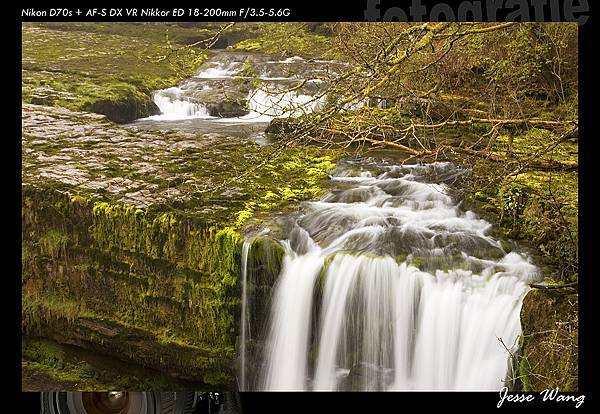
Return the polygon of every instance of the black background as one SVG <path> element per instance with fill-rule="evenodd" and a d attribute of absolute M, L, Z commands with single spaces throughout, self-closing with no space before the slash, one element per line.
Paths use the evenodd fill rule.
<path fill-rule="evenodd" d="M 4 5 L 5 28 L 12 28 L 11 37 L 3 37 L 3 49 L 7 57 L 12 44 L 14 53 L 14 119 L 11 112 L 3 110 L 5 127 L 14 120 L 14 133 L 3 132 L 2 153 L 6 158 L 2 165 L 8 169 L 3 177 L 11 179 L 10 187 L 5 190 L 2 205 L 8 208 L 1 222 L 6 226 L 4 247 L 3 303 L 9 308 L 2 315 L 4 320 L 5 356 L 14 356 L 14 360 L 6 364 L 3 372 L 9 392 L 0 397 L 0 413 L 39 414 L 39 393 L 22 393 L 20 360 L 21 340 L 20 248 L 21 170 L 20 126 L 21 108 L 21 20 L 34 21 L 33 17 L 21 19 L 22 8 L 69 8 L 64 1 L 43 3 L 24 2 L 10 9 Z M 594 404 L 594 371 L 592 367 L 594 348 L 591 342 L 594 298 L 596 279 L 600 277 L 594 269 L 594 252 L 597 244 L 593 236 L 596 232 L 595 206 L 594 197 L 598 187 L 594 165 L 599 157 L 596 143 L 600 138 L 592 131 L 598 111 L 595 102 L 597 67 L 594 62 L 597 48 L 592 33 L 594 19 L 592 3 L 587 22 L 580 26 L 579 52 L 580 88 L 579 101 L 580 127 L 579 152 L 580 277 L 579 300 L 580 311 L 579 378 L 580 394 L 585 394 L 585 402 L 579 409 L 590 409 Z M 496 392 L 458 393 L 403 392 L 399 393 L 244 393 L 241 398 L 245 414 L 302 412 L 308 414 L 327 413 L 388 413 L 415 412 L 436 408 L 445 412 L 457 410 L 495 410 L 500 396 Z M 285 19 L 292 21 L 363 21 L 367 0 L 334 4 L 323 1 L 248 1 L 240 4 L 229 1 L 203 1 L 185 3 L 174 1 L 153 6 L 170 10 L 176 7 L 187 8 L 219 7 L 225 9 L 254 8 L 290 8 L 293 14 Z M 533 403 L 504 403 L 502 409 L 558 408 L 574 408 L 574 403 L 542 402 L 538 393 Z M 70 7 L 89 8 L 129 7 L 152 8 L 152 2 L 92 2 L 86 1 Z M 389 7 L 400 6 L 408 14 L 411 0 L 380 0 L 378 8 L 384 11 Z M 40 21 L 94 21 L 75 17 L 71 19 L 41 18 Z M 501 22 L 514 8 L 499 10 L 496 19 Z M 437 2 L 420 0 L 429 10 Z M 547 9 L 545 20 L 550 21 L 552 17 Z M 453 6 L 456 14 L 457 4 L 445 1 Z M 10 84 L 6 79 L 4 85 L 6 90 Z M 114 20 L 127 21 L 126 16 Z M 284 18 L 271 20 L 284 22 Z M 8 66 L 8 57 L 3 63 Z M 502 2 L 510 5 L 510 0 Z"/>

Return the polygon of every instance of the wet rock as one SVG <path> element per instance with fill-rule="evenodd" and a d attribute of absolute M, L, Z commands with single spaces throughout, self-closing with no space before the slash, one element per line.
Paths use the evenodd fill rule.
<path fill-rule="evenodd" d="M 219 102 L 217 103 L 207 103 L 206 106 L 210 115 L 212 116 L 226 118 L 237 117 L 242 116 L 248 114 L 245 103 L 235 102 Z"/>
<path fill-rule="evenodd" d="M 221 180 L 222 164 L 237 163 L 236 144 L 220 135 L 211 134 L 192 140 L 189 134 L 153 133 L 122 128 L 110 123 L 103 115 L 70 111 L 66 109 L 25 104 L 23 108 L 23 184 L 37 186 L 50 183 L 78 192 L 84 191 L 90 196 L 105 198 L 107 194 L 112 194 L 111 201 L 130 204 L 138 208 L 143 208 L 176 202 L 189 202 L 196 191 L 207 186 L 211 180 Z M 224 197 L 237 199 L 247 197 L 246 192 L 227 185 L 221 192 Z M 209 165 L 210 169 L 202 168 Z"/>
<path fill-rule="evenodd" d="M 105 115 L 109 119 L 117 123 L 128 123 L 140 118 L 160 114 L 160 110 L 152 100 L 150 97 L 143 99 L 133 97 L 127 98 L 129 99 L 119 101 L 109 100 L 98 100 L 86 106 L 84 109 L 97 113 Z"/>
<path fill-rule="evenodd" d="M 342 379 L 340 388 L 343 390 L 354 390 L 358 389 L 371 390 L 381 390 L 385 389 L 385 385 L 391 382 L 392 377 L 392 373 L 390 369 L 386 369 L 369 363 L 359 362 L 352 367 L 346 377 Z"/>

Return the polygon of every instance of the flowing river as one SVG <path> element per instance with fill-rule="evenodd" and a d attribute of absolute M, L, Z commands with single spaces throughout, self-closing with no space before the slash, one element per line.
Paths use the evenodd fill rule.
<path fill-rule="evenodd" d="M 287 235 L 278 241 L 285 251 L 281 272 L 271 292 L 270 310 L 265 327 L 250 328 L 248 259 L 252 254 L 249 241 L 244 245 L 241 268 L 240 383 L 241 390 L 499 390 L 508 379 L 512 353 L 516 352 L 520 329 L 519 311 L 529 283 L 539 278 L 537 269 L 526 254 L 508 249 L 505 244 L 489 235 L 491 224 L 461 207 L 460 201 L 451 197 L 448 183 L 469 171 L 447 162 L 409 165 L 366 158 L 341 161 L 331 179 L 331 191 L 320 200 L 304 203 L 302 213 L 292 218 Z M 325 103 L 323 73 L 335 73 L 342 65 L 334 62 L 308 62 L 300 58 L 273 60 L 267 57 L 222 52 L 202 66 L 199 74 L 178 86 L 157 92 L 154 99 L 162 114 L 137 121 L 135 127 L 224 133 L 249 137 L 268 146 L 265 128 L 272 119 L 319 110 Z M 261 352 L 248 349 L 249 334 L 260 335 Z M 302 88 L 289 89 L 302 82 Z"/>

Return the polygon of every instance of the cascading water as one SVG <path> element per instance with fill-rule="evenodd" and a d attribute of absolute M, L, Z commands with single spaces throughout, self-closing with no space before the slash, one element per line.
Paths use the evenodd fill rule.
<path fill-rule="evenodd" d="M 241 62 L 230 62 L 226 63 L 220 62 L 216 62 L 216 65 L 211 65 L 200 72 L 194 77 L 201 79 L 229 79 L 235 76 L 240 70 Z"/>
<path fill-rule="evenodd" d="M 248 287 L 249 242 L 244 245 L 242 271 L 242 301 L 240 359 L 240 388 L 274 390 L 479 390 L 500 389 L 507 374 L 508 350 L 512 350 L 520 333 L 519 310 L 529 282 L 537 277 L 536 267 L 522 254 L 505 251 L 501 243 L 488 235 L 490 224 L 468 211 L 462 211 L 443 183 L 465 172 L 449 163 L 406 166 L 367 164 L 362 162 L 346 162 L 332 179 L 332 191 L 321 201 L 308 203 L 305 214 L 297 218 L 285 241 L 280 241 L 286 252 L 270 304 L 261 299 L 260 312 L 271 306 L 271 316 L 263 339 L 256 330 L 250 335 L 255 306 L 249 306 L 249 292 L 257 292 L 256 286 Z M 295 116 L 318 109 L 324 104 L 322 72 L 334 72 L 339 64 L 324 61 L 317 66 L 296 56 L 276 62 L 240 54 L 218 53 L 195 77 L 174 88 L 157 91 L 154 100 L 163 114 L 136 123 L 151 128 L 172 128 L 260 137 L 266 124 L 276 116 Z M 246 115 L 212 118 L 206 108 L 233 94 L 247 103 Z M 262 84 L 257 87 L 241 74 L 249 58 Z M 359 100 L 348 104 L 345 110 L 356 110 L 367 103 Z M 293 89 L 301 81 L 301 89 Z"/>
<path fill-rule="evenodd" d="M 247 303 L 248 295 L 247 291 L 248 279 L 248 261 L 251 245 L 248 241 L 245 241 L 242 248 L 241 266 L 242 284 L 241 322 L 240 323 L 241 327 L 240 332 L 240 380 L 239 388 L 243 391 L 246 390 L 246 344 L 248 339 L 247 336 L 249 320 L 247 314 L 248 305 Z"/>
<path fill-rule="evenodd" d="M 192 102 L 183 98 L 182 99 L 183 91 L 179 86 L 157 91 L 154 95 L 153 100 L 161 112 L 161 114 L 150 117 L 150 119 L 159 120 L 177 120 L 191 118 L 208 118 L 211 116 L 205 106 L 201 104 Z"/>
<path fill-rule="evenodd" d="M 269 122 L 275 118 L 294 117 L 320 110 L 325 102 L 325 96 L 316 96 L 305 95 L 295 92 L 286 92 L 268 91 L 261 89 L 250 91 L 248 98 L 248 104 L 249 114 L 242 117 L 244 119 Z"/>
<path fill-rule="evenodd" d="M 514 350 L 520 331 L 519 315 L 521 302 L 530 282 L 538 277 L 537 269 L 526 256 L 515 252 L 505 252 L 501 243 L 488 235 L 490 224 L 469 211 L 463 211 L 447 193 L 448 187 L 441 183 L 466 172 L 448 163 L 404 166 L 376 165 L 367 167 L 350 162 L 332 178 L 332 190 L 323 200 L 307 204 L 305 213 L 296 219 L 287 239 L 281 242 L 286 252 L 272 302 L 270 319 L 265 341 L 264 359 L 256 388 L 267 390 L 499 390 L 506 379 L 510 350 Z"/>
<path fill-rule="evenodd" d="M 279 61 L 266 60 L 266 57 L 223 52 L 217 52 L 214 57 L 205 63 L 197 74 L 178 86 L 157 91 L 154 95 L 154 101 L 161 114 L 142 119 L 140 125 L 156 126 L 156 122 L 171 121 L 167 123 L 176 129 L 178 125 L 189 125 L 189 123 L 178 123 L 172 121 L 189 121 L 198 120 L 206 125 L 212 124 L 215 129 L 222 129 L 221 124 L 268 124 L 273 118 L 295 116 L 319 110 L 323 107 L 326 99 L 323 93 L 325 83 L 318 75 L 323 68 L 341 64 L 334 62 L 322 62 L 316 65 L 298 57 L 289 58 Z M 226 106 L 219 106 L 224 101 L 235 102 L 236 110 L 232 111 L 230 106 L 228 110 L 220 111 Z M 260 85 L 251 85 L 253 80 L 260 81 Z M 335 73 L 328 69 L 326 73 Z"/>

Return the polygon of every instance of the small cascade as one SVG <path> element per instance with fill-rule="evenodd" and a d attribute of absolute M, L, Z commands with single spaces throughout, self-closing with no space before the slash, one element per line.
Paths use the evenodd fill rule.
<path fill-rule="evenodd" d="M 161 114 L 150 117 L 150 119 L 157 120 L 176 120 L 194 118 L 210 118 L 210 114 L 205 106 L 201 104 L 192 102 L 183 98 L 183 90 L 178 87 L 167 88 L 169 89 L 160 90 L 155 93 L 153 99 L 155 103 L 160 110 Z"/>
<path fill-rule="evenodd" d="M 202 65 L 198 73 L 178 86 L 156 91 L 153 98 L 161 114 L 142 119 L 138 124 L 155 127 L 162 121 L 172 128 L 188 128 L 191 122 L 200 129 L 205 130 L 215 129 L 223 131 L 227 124 L 235 125 L 242 124 L 265 124 L 278 117 L 294 117 L 323 109 L 326 99 L 324 92 L 327 83 L 320 78 L 324 67 L 341 65 L 335 62 L 309 62 L 299 57 L 293 57 L 278 61 L 272 61 L 265 57 L 235 53 L 219 52 Z M 259 85 L 253 84 L 252 81 L 258 81 Z"/>
<path fill-rule="evenodd" d="M 195 78 L 202 79 L 229 79 L 234 77 L 240 70 L 242 63 L 234 61 L 235 62 L 216 62 L 203 70 L 194 76 Z"/>

